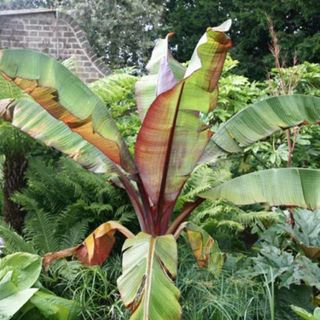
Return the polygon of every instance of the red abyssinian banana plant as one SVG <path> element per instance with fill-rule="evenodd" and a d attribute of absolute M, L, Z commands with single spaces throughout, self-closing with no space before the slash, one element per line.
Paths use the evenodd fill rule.
<path fill-rule="evenodd" d="M 273 205 L 283 204 L 317 208 L 320 202 L 320 196 L 314 192 L 316 184 L 320 182 L 320 172 L 313 170 L 292 168 L 264 171 L 239 177 L 216 187 L 202 194 L 192 202 L 187 202 L 178 216 L 172 220 L 173 211 L 179 195 L 186 181 L 198 164 L 213 161 L 219 156 L 239 152 L 246 146 L 279 130 L 307 122 L 317 122 L 320 118 L 319 98 L 296 96 L 275 97 L 251 106 L 231 119 L 214 134 L 202 120 L 216 106 L 218 97 L 218 82 L 231 41 L 226 34 L 232 22 L 227 21 L 218 27 L 208 29 L 198 43 L 187 69 L 173 58 L 168 48 L 168 42 L 172 34 L 158 41 L 147 66 L 148 74 L 140 79 L 136 85 L 137 106 L 142 122 L 137 139 L 133 158 L 103 102 L 83 83 L 61 64 L 46 55 L 28 50 L 6 49 L 0 51 L 0 75 L 11 85 L 18 86 L 23 92 L 18 98 L 8 95 L 8 99 L 0 100 L 0 116 L 31 136 L 63 152 L 89 170 L 102 174 L 116 174 L 118 183 L 127 191 L 141 226 L 141 232 L 135 235 L 115 221 L 106 222 L 89 235 L 79 246 L 48 254 L 43 258 L 46 266 L 58 258 L 73 255 L 87 265 L 100 264 L 108 257 L 115 241 L 115 232 L 119 231 L 127 238 L 123 247 L 123 273 L 118 280 L 118 286 L 123 302 L 132 312 L 131 319 L 174 320 L 181 318 L 181 308 L 179 304 L 179 290 L 174 284 L 177 268 L 177 250 L 176 237 L 184 231 L 199 265 L 217 273 L 223 264 L 223 257 L 216 242 L 202 229 L 186 221 L 192 211 L 207 198 L 212 199 L 225 198 L 241 205 L 258 202 L 267 202 Z"/>

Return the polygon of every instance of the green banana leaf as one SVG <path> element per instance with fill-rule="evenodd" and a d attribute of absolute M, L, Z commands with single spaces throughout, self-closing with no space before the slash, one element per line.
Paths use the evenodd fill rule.
<path fill-rule="evenodd" d="M 304 320 L 320 320 L 320 309 L 319 307 L 315 308 L 313 315 L 306 310 L 302 308 L 297 306 L 291 305 L 291 308 L 299 317 L 300 318 Z"/>
<path fill-rule="evenodd" d="M 9 320 L 22 308 L 39 289 L 37 288 L 29 288 L 38 280 L 41 270 L 41 257 L 27 253 L 15 253 L 0 259 L 0 320 Z"/>
<path fill-rule="evenodd" d="M 200 197 L 213 200 L 224 199 L 232 202 L 238 205 L 247 205 L 257 203 L 267 203 L 275 206 L 280 205 L 293 206 L 307 208 L 314 210 L 320 207 L 320 194 L 319 190 L 320 184 L 320 170 L 295 168 L 284 168 L 280 169 L 274 169 L 258 171 L 235 178 L 220 185 L 204 193 L 200 194 Z"/>
<path fill-rule="evenodd" d="M 128 150 L 120 134 L 114 121 L 102 101 L 78 78 L 74 75 L 65 67 L 54 59 L 42 53 L 37 52 L 25 49 L 4 49 L 0 51 L 0 73 L 6 81 L 12 82 L 21 89 L 41 107 L 43 111 L 49 114 L 70 129 L 70 130 L 83 138 L 79 140 L 78 148 L 74 153 L 83 153 L 82 144 L 83 139 L 87 141 L 113 162 L 129 172 L 135 172 L 135 167 Z M 11 105 L 10 112 L 14 114 L 11 120 L 7 113 L 7 120 L 14 122 L 15 106 L 18 105 L 22 108 L 27 99 L 21 99 L 15 104 Z M 41 130 L 41 124 L 35 123 L 33 129 L 37 131 Z M 36 116 L 35 113 L 30 116 Z M 88 154 L 85 156 L 92 156 Z"/>
<path fill-rule="evenodd" d="M 296 126 L 307 124 L 317 124 L 320 120 L 320 97 L 297 95 L 289 95 L 287 96 L 281 96 L 271 97 L 253 104 L 241 111 L 230 119 L 218 129 L 211 139 L 205 150 L 200 162 L 211 161 L 224 154 L 241 152 L 243 148 L 252 144 L 257 141 L 265 138 L 280 130 Z"/>
<path fill-rule="evenodd" d="M 41 269 L 41 258 L 40 256 L 27 253 L 19 253 L 21 252 L 12 254 L 0 259 L 0 300 L 4 291 L 1 284 L 5 282 L 4 279 L 10 280 L 14 285 L 16 290 L 18 291 L 30 288 L 38 279 L 40 275 Z M 8 279 L 7 275 L 10 273 L 11 275 Z"/>
<path fill-rule="evenodd" d="M 175 278 L 177 270 L 177 247 L 175 239 L 172 235 L 154 237 L 142 232 L 133 238 L 126 240 L 123 247 L 123 273 L 117 281 L 119 290 L 124 304 L 131 309 L 132 315 L 130 320 L 177 320 L 181 318 L 181 308 L 178 302 L 180 292 L 175 286 L 172 279 Z"/>
<path fill-rule="evenodd" d="M 62 122 L 54 118 L 37 103 L 31 99 L 25 97 L 14 101 L 10 99 L 0 100 L 0 117 L 9 121 L 12 125 L 36 139 L 49 146 L 53 147 L 62 152 L 86 168 L 97 173 L 104 173 L 113 171 L 114 164 L 100 151 L 97 148 L 86 141 Z"/>
<path fill-rule="evenodd" d="M 20 312 L 21 314 L 20 320 L 33 320 L 35 314 L 39 314 L 41 319 L 58 320 L 73 320 L 77 319 L 79 308 L 75 301 L 65 299 L 46 292 L 41 290 L 40 290 L 34 294 Z"/>
<path fill-rule="evenodd" d="M 8 320 L 12 318 L 30 299 L 39 289 L 37 288 L 28 288 L 30 289 L 25 289 L 12 294 L 4 299 L 0 300 L 0 320 Z"/>

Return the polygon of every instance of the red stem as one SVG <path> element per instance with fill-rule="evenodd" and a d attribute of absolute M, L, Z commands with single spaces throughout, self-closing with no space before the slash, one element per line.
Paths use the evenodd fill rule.
<path fill-rule="evenodd" d="M 145 215 L 145 219 L 146 223 L 147 223 L 152 235 L 155 235 L 155 227 L 151 209 L 149 199 L 149 197 L 146 191 L 142 180 L 139 174 L 136 175 L 138 189 L 140 193 L 142 202 L 144 209 Z"/>
<path fill-rule="evenodd" d="M 140 201 L 139 196 L 136 191 L 130 180 L 128 178 L 117 166 L 114 166 L 114 171 L 118 174 L 119 178 L 125 189 L 133 206 L 138 219 L 142 231 L 144 231 L 148 233 L 150 233 L 149 227 L 146 223 L 145 218 L 145 213 Z"/>
<path fill-rule="evenodd" d="M 183 207 L 181 214 L 175 219 L 167 231 L 167 234 L 174 234 L 178 228 L 180 224 L 188 218 L 194 209 L 196 209 L 201 203 L 205 201 L 205 199 L 199 198 L 198 198 L 193 202 L 186 202 Z"/>

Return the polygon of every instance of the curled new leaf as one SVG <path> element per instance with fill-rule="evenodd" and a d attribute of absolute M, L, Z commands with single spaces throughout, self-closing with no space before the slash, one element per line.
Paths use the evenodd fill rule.
<path fill-rule="evenodd" d="M 183 79 L 186 69 L 177 61 L 173 58 L 168 46 L 169 39 L 174 34 L 170 33 L 165 39 L 158 39 L 157 43 L 152 53 L 151 58 L 146 67 L 149 73 L 136 82 L 136 94 L 137 106 L 140 117 L 142 120 L 155 98 L 162 93 L 169 90 L 177 84 L 177 82 Z"/>
<path fill-rule="evenodd" d="M 110 221 L 102 224 L 98 227 L 85 239 L 83 243 L 75 247 L 70 248 L 66 249 L 56 252 L 48 253 L 44 256 L 43 264 L 46 269 L 53 261 L 70 256 L 76 256 L 78 260 L 87 265 L 100 265 L 108 258 L 113 247 L 115 242 L 115 232 L 118 231 L 122 233 L 125 237 L 129 238 L 133 238 L 134 236 L 129 230 L 120 224 L 114 221 Z"/>

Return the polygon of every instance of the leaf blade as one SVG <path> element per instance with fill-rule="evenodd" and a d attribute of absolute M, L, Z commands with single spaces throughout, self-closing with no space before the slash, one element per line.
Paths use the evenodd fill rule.
<path fill-rule="evenodd" d="M 123 247 L 123 274 L 117 281 L 119 290 L 124 304 L 131 309 L 132 313 L 131 320 L 144 320 L 148 319 L 153 320 L 170 319 L 175 320 L 181 318 L 181 308 L 178 303 L 179 291 L 172 282 L 172 278 L 176 276 L 177 266 L 177 253 L 176 242 L 172 235 L 161 236 L 153 238 L 152 236 L 141 232 L 135 238 L 127 240 Z"/>
<path fill-rule="evenodd" d="M 199 195 L 200 197 L 213 200 L 224 199 L 232 202 L 238 205 L 247 205 L 257 203 L 267 203 L 270 205 L 279 205 L 296 206 L 306 208 L 315 209 L 320 207 L 320 197 L 317 191 L 320 181 L 320 170 L 295 168 L 284 168 L 280 169 L 275 169 L 263 170 L 241 176 L 226 182 L 206 192 Z"/>
<path fill-rule="evenodd" d="M 49 113 L 58 120 L 63 122 L 73 131 L 77 133 L 103 153 L 107 157 L 115 163 L 123 167 L 126 171 L 133 172 L 135 171 L 129 152 L 114 122 L 103 103 L 85 84 L 60 63 L 45 54 L 25 49 L 4 49 L 0 51 L 0 71 L 7 80 L 13 82 L 31 97 Z"/>
<path fill-rule="evenodd" d="M 283 96 L 271 97 L 253 104 L 244 109 L 230 119 L 218 129 L 211 139 L 200 162 L 206 162 L 214 159 L 218 156 L 224 154 L 241 152 L 244 147 L 248 146 L 257 141 L 265 138 L 282 129 L 301 125 L 307 123 L 318 123 L 320 120 L 320 97 L 298 95 L 289 95 Z"/>

